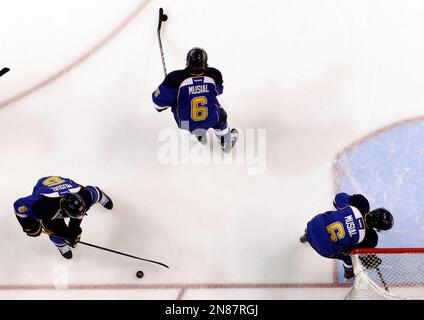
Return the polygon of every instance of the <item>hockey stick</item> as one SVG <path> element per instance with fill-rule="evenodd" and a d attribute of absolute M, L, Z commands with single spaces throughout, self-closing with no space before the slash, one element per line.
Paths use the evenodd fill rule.
<path fill-rule="evenodd" d="M 160 265 L 166 268 L 168 268 L 170 267 L 166 265 L 160 262 L 159 262 L 152 260 L 142 258 L 131 255 L 121 252 L 106 248 L 92 244 L 81 241 L 78 241 L 78 243 L 88 246 L 103 250 L 118 254 L 136 259 L 153 263 Z"/>
<path fill-rule="evenodd" d="M 5 67 L 1 69 L 0 72 L 0 77 L 4 75 L 5 74 L 10 71 L 10 69 L 6 67 Z"/>
<path fill-rule="evenodd" d="M 162 24 L 162 22 L 167 21 L 168 17 L 167 15 L 163 13 L 163 9 L 161 7 L 159 10 L 159 20 L 158 24 L 157 33 L 158 37 L 159 45 L 161 56 L 165 78 L 167 75 L 165 61 L 162 44 L 160 33 Z"/>
<path fill-rule="evenodd" d="M 383 275 L 379 267 L 376 267 L 376 270 L 382 284 L 384 288 L 388 293 L 389 291 L 387 284 L 384 279 L 383 276 Z"/>
<path fill-rule="evenodd" d="M 121 255 L 129 257 L 140 260 L 149 262 L 160 265 L 166 268 L 168 268 L 170 267 L 160 262 L 143 258 L 138 257 L 121 252 L 114 250 L 106 248 L 92 244 L 81 241 L 78 241 L 77 243 L 92 247 L 103 250 L 107 251 Z M 48 231 L 43 230 L 42 232 L 50 236 L 53 236 L 58 238 L 66 242 L 66 239 L 65 239 L 54 234 Z"/>

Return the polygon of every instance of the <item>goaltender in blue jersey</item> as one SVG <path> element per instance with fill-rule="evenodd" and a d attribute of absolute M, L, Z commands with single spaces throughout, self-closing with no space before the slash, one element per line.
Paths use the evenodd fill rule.
<path fill-rule="evenodd" d="M 390 212 L 383 208 L 380 208 L 370 211 L 370 206 L 368 201 L 363 195 L 359 194 L 349 195 L 345 193 L 338 193 L 334 199 L 333 204 L 336 210 L 332 211 L 328 211 L 317 215 L 307 223 L 307 227 L 304 234 L 300 239 L 301 243 L 308 242 L 317 253 L 324 257 L 342 260 L 345 272 L 344 275 L 346 279 L 352 278 L 354 276 L 351 258 L 349 254 L 352 249 L 361 248 L 373 248 L 377 246 L 378 242 L 378 232 L 391 229 L 393 225 L 393 217 Z"/>
<path fill-rule="evenodd" d="M 195 47 L 188 52 L 186 60 L 186 69 L 178 70 L 169 73 L 152 95 L 153 102 L 156 110 L 160 112 L 169 108 L 171 108 L 174 118 L 179 128 L 190 131 L 203 144 L 207 143 L 206 131 L 212 127 L 221 144 L 222 149 L 226 152 L 230 151 L 234 145 L 238 137 L 238 131 L 234 128 L 230 130 L 227 121 L 227 114 L 218 101 L 217 96 L 223 93 L 223 81 L 221 72 L 217 69 L 208 66 L 207 61 L 207 55 L 205 50 L 201 48 Z"/>

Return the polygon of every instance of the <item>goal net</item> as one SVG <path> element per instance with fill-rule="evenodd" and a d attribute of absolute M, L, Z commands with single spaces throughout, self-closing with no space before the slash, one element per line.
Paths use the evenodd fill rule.
<path fill-rule="evenodd" d="M 374 248 L 372 249 L 356 249 L 351 252 L 352 259 L 355 276 L 353 285 L 345 298 L 348 300 L 385 300 L 424 299 L 424 248 Z"/>

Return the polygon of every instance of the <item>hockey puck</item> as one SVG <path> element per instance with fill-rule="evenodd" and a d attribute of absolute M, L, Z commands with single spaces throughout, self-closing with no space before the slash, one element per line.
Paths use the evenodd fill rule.
<path fill-rule="evenodd" d="M 144 275 L 143 271 L 137 271 L 136 276 L 138 278 L 142 278 Z"/>

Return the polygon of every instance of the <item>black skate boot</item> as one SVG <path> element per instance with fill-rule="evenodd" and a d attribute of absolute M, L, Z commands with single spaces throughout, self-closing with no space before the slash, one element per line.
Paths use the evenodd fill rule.
<path fill-rule="evenodd" d="M 110 197 L 108 196 L 99 188 L 100 194 L 100 198 L 99 203 L 105 208 L 109 210 L 111 210 L 113 207 L 113 203 Z"/>
<path fill-rule="evenodd" d="M 305 243 L 309 241 L 308 240 L 306 234 L 306 233 L 302 235 L 299 240 L 300 240 L 301 243 Z"/>
<path fill-rule="evenodd" d="M 353 267 L 349 267 L 343 266 L 344 268 L 344 278 L 348 280 L 349 279 L 353 278 L 354 276 L 354 274 Z"/>
<path fill-rule="evenodd" d="M 72 251 L 70 246 L 66 244 L 62 244 L 64 245 L 56 245 L 60 253 L 64 258 L 68 259 L 72 259 L 73 256 Z"/>

